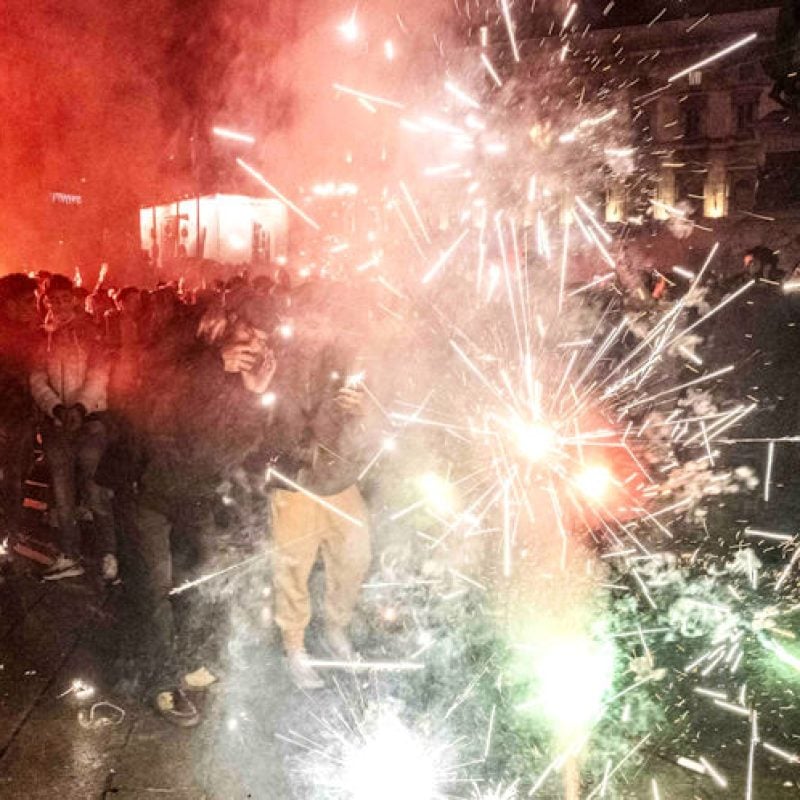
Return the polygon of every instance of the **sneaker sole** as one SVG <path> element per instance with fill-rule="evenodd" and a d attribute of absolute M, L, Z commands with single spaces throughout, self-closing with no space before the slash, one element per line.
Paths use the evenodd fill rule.
<path fill-rule="evenodd" d="M 190 728 L 198 726 L 200 724 L 201 720 L 200 716 L 183 717 L 170 715 L 172 714 L 162 712 L 157 709 L 156 710 L 159 716 L 166 721 L 175 726 L 185 728 Z"/>
<path fill-rule="evenodd" d="M 56 574 L 50 575 L 45 574 L 41 579 L 44 581 L 52 582 L 68 578 L 77 577 L 84 575 L 86 571 L 82 568 L 76 568 L 63 571 Z"/>

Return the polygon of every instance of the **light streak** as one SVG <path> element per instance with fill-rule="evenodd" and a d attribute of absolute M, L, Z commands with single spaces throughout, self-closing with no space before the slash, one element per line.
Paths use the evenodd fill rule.
<path fill-rule="evenodd" d="M 595 789 L 587 796 L 586 800 L 592 800 L 603 787 L 604 792 L 608 780 L 631 758 L 641 749 L 652 736 L 652 734 L 648 733 L 633 747 L 607 775 L 604 779 L 603 783 Z"/>
<path fill-rule="evenodd" d="M 758 713 L 753 709 L 751 717 L 751 734 L 749 746 L 747 770 L 746 787 L 745 796 L 746 800 L 752 800 L 753 795 L 754 759 L 756 746 L 759 740 L 758 729 Z"/>
<path fill-rule="evenodd" d="M 590 224 L 594 227 L 608 245 L 612 242 L 612 237 L 600 224 L 597 220 L 594 213 L 582 198 L 576 195 L 575 199 L 577 203 L 589 219 Z"/>
<path fill-rule="evenodd" d="M 672 269 L 673 274 L 676 274 L 689 280 L 692 280 L 696 277 L 694 272 L 690 270 L 680 266 L 673 266 Z"/>
<path fill-rule="evenodd" d="M 478 102 L 459 87 L 451 81 L 445 81 L 445 90 L 448 92 L 459 100 L 464 104 L 476 110 L 480 110 L 482 105 Z"/>
<path fill-rule="evenodd" d="M 640 587 L 649 605 L 655 610 L 658 608 L 650 593 L 646 585 L 636 569 L 631 570 L 631 571 Z"/>
<path fill-rule="evenodd" d="M 293 211 L 315 230 L 320 230 L 320 225 L 264 178 L 264 176 L 240 158 L 236 158 L 236 163 L 243 169 L 260 183 Z"/>
<path fill-rule="evenodd" d="M 502 14 L 506 28 L 514 59 L 516 62 L 520 62 L 520 56 L 515 34 L 514 25 L 510 12 L 508 0 L 501 0 L 501 6 Z"/>
<path fill-rule="evenodd" d="M 728 784 L 727 780 L 711 765 L 705 757 L 700 756 L 699 760 L 716 785 L 723 789 L 727 788 Z"/>
<path fill-rule="evenodd" d="M 792 558 L 781 574 L 775 586 L 775 592 L 780 591 L 783 585 L 788 578 L 795 564 L 800 557 L 800 548 L 797 548 L 794 553 Z"/>
<path fill-rule="evenodd" d="M 487 591 L 487 587 L 452 568 L 450 568 L 449 571 L 453 576 L 485 592 Z"/>
<path fill-rule="evenodd" d="M 244 143 L 250 144 L 254 144 L 256 140 L 252 135 L 238 132 L 222 127 L 214 126 L 212 129 L 213 134 L 219 137 Z"/>
<path fill-rule="evenodd" d="M 727 695 L 723 692 L 710 690 L 703 687 L 695 687 L 694 690 L 697 694 L 720 700 L 727 701 Z"/>
<path fill-rule="evenodd" d="M 577 11 L 577 3 L 573 2 L 569 7 L 562 23 L 562 33 L 568 27 L 574 18 Z"/>
<path fill-rule="evenodd" d="M 469 233 L 469 229 L 465 229 L 459 236 L 440 256 L 430 269 L 423 277 L 421 282 L 425 284 L 429 283 L 438 273 L 444 265 L 446 263 Z"/>
<path fill-rule="evenodd" d="M 673 393 L 682 391 L 682 390 L 711 380 L 733 371 L 735 367 L 732 364 L 701 377 L 658 393 L 654 395 L 645 397 L 626 406 L 626 410 L 637 407 L 643 404 L 652 402 L 657 399 Z"/>
<path fill-rule="evenodd" d="M 305 663 L 316 669 L 338 669 L 359 672 L 365 671 L 388 672 L 400 672 L 419 671 L 425 668 L 425 663 L 409 661 L 389 661 L 385 662 L 353 660 L 355 661 L 308 659 Z"/>
<path fill-rule="evenodd" d="M 489 75 L 498 87 L 502 87 L 503 83 L 495 68 L 488 57 L 485 53 L 481 53 L 481 61 Z"/>
<path fill-rule="evenodd" d="M 488 757 L 491 746 L 497 706 L 493 704 L 492 708 L 486 734 L 484 747 L 483 758 L 484 762 Z"/>
<path fill-rule="evenodd" d="M 325 499 L 325 498 L 312 492 L 294 481 L 283 475 L 277 470 L 272 467 L 269 467 L 266 476 L 268 483 L 273 475 L 292 489 L 299 492 L 328 510 L 336 514 L 347 521 L 359 527 L 365 527 L 364 521 L 352 516 Z"/>
<path fill-rule="evenodd" d="M 559 312 L 563 310 L 564 294 L 566 280 L 568 256 L 570 241 L 570 231 L 572 218 L 573 214 L 569 213 L 564 229 L 563 238 L 562 256 L 559 277 L 559 284 L 558 307 Z"/>
<path fill-rule="evenodd" d="M 757 33 L 752 33 L 739 40 L 706 58 L 690 66 L 668 78 L 668 82 L 672 83 L 689 74 L 705 66 L 718 60 L 753 41 L 757 38 Z"/>
<path fill-rule="evenodd" d="M 399 109 L 404 108 L 403 104 L 396 101 L 372 94 L 361 91 L 335 82 L 332 87 L 339 92 L 366 100 L 366 101 Z"/>
<path fill-rule="evenodd" d="M 778 541 L 793 541 L 796 537 L 795 535 L 754 529 L 747 527 L 744 532 L 746 536 L 750 536 L 770 539 Z"/>
<path fill-rule="evenodd" d="M 726 710 L 744 717 L 750 717 L 751 711 L 749 708 L 718 699 L 714 699 L 714 704 L 725 710 Z"/>
<path fill-rule="evenodd" d="M 444 174 L 455 172 L 462 168 L 462 165 L 458 162 L 452 162 L 446 164 L 427 167 L 423 170 L 423 174 L 427 176 L 432 177 Z"/>
<path fill-rule="evenodd" d="M 661 796 L 659 790 L 657 779 L 653 778 L 651 780 L 651 788 L 652 792 L 653 800 L 661 800 Z"/>
<path fill-rule="evenodd" d="M 404 181 L 400 181 L 400 187 L 416 221 L 427 243 L 431 244 L 431 239 L 415 201 L 409 189 Z"/>
<path fill-rule="evenodd" d="M 764 480 L 764 501 L 769 503 L 770 497 L 770 492 L 772 477 L 775 448 L 775 442 L 769 442 L 768 446 L 766 472 Z"/>
<path fill-rule="evenodd" d="M 784 759 L 790 763 L 796 764 L 800 764 L 800 756 L 788 752 L 768 742 L 761 742 L 764 749 Z"/>
<path fill-rule="evenodd" d="M 684 768 L 703 775 L 705 774 L 705 767 L 697 761 L 682 756 L 677 759 L 677 764 Z"/>
<path fill-rule="evenodd" d="M 686 29 L 686 33 L 689 33 L 709 18 L 711 14 L 707 13 L 700 17 Z"/>
<path fill-rule="evenodd" d="M 184 581 L 180 586 L 172 588 L 168 594 L 171 596 L 177 595 L 222 576 L 243 568 L 257 561 L 266 557 L 266 554 L 261 553 L 230 566 L 202 576 L 196 579 Z"/>

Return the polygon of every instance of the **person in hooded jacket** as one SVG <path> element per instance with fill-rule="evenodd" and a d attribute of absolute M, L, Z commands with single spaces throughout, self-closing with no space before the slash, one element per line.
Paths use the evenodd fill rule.
<path fill-rule="evenodd" d="M 35 410 L 28 383 L 34 353 L 38 339 L 38 314 L 35 294 L 37 282 L 24 274 L 12 274 L 0 278 L 0 516 L 2 527 L 1 536 L 18 534 L 21 520 L 23 482 L 32 463 L 35 420 Z"/>
<path fill-rule="evenodd" d="M 188 727 L 199 723 L 199 711 L 183 689 L 203 689 L 216 679 L 196 652 L 180 652 L 175 646 L 176 623 L 175 612 L 179 607 L 184 616 L 202 617 L 204 610 L 196 589 L 184 593 L 185 604 L 173 608 L 170 593 L 176 582 L 175 550 L 191 551 L 192 569 L 185 574 L 192 578 L 209 571 L 215 559 L 213 511 L 217 488 L 247 457 L 263 438 L 265 413 L 262 397 L 271 384 L 276 365 L 270 337 L 276 321 L 271 301 L 244 288 L 226 296 L 223 302 L 209 309 L 200 320 L 196 340 L 189 346 L 178 344 L 167 361 L 162 355 L 151 364 L 143 406 L 132 421 L 144 440 L 146 466 L 140 478 L 135 521 L 131 533 L 129 569 L 124 576 L 138 624 L 133 630 L 151 673 L 148 678 L 158 712 L 173 724 Z"/>
<path fill-rule="evenodd" d="M 50 471 L 58 523 L 60 555 L 42 577 L 50 581 L 83 575 L 80 535 L 76 515 L 79 500 L 83 501 L 91 512 L 98 551 L 102 558 L 102 578 L 110 583 L 117 579 L 116 539 L 110 492 L 95 482 L 95 475 L 107 443 L 107 430 L 104 416 L 107 406 L 109 362 L 101 336 L 89 317 L 80 310 L 70 279 L 55 274 L 48 281 L 43 298 L 45 311 L 45 338 L 38 350 L 30 377 L 30 387 L 35 402 L 43 416 L 41 428 L 43 445 Z"/>
<path fill-rule="evenodd" d="M 352 314 L 341 314 L 338 327 L 331 327 L 325 307 L 353 308 L 353 303 L 336 302 L 336 285 L 308 285 L 295 292 L 291 304 L 298 324 L 280 354 L 270 404 L 272 418 L 269 433 L 269 449 L 274 455 L 269 473 L 272 477 L 271 514 L 274 557 L 275 622 L 280 629 L 290 677 L 300 689 L 315 689 L 324 685 L 305 651 L 305 633 L 312 614 L 308 583 L 312 568 L 321 553 L 326 577 L 324 644 L 331 655 L 340 660 L 351 660 L 357 657 L 347 633 L 371 556 L 368 511 L 357 482 L 367 460 L 375 454 L 377 425 L 367 412 L 360 368 L 354 352 L 340 337 L 342 324 L 353 324 Z"/>

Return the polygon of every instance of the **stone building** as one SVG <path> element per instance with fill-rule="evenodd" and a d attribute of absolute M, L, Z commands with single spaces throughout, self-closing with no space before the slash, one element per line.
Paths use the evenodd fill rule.
<path fill-rule="evenodd" d="M 615 70 L 628 76 L 627 100 L 641 165 L 650 173 L 656 219 L 669 219 L 671 207 L 691 208 L 693 218 L 724 219 L 755 215 L 764 204 L 785 207 L 790 199 L 784 191 L 777 193 L 761 183 L 779 177 L 778 165 L 794 163 L 794 154 L 800 153 L 800 133 L 795 120 L 769 98 L 772 82 L 762 67 L 774 37 L 777 14 L 775 7 L 593 31 L 586 38 L 585 49 L 602 57 L 616 48 Z M 611 184 L 605 213 L 608 222 L 623 221 L 632 210 L 625 186 Z M 716 61 L 682 74 L 691 66 L 752 35 L 753 40 Z"/>
<path fill-rule="evenodd" d="M 720 269 L 735 269 L 743 252 L 754 245 L 765 245 L 780 252 L 782 266 L 789 270 L 800 261 L 800 115 L 786 111 L 769 98 L 773 83 L 763 65 L 773 50 L 779 3 L 748 10 L 733 2 L 713 13 L 675 19 L 642 14 L 618 18 L 618 25 L 571 32 L 569 38 L 556 32 L 539 52 L 553 54 L 568 44 L 575 72 L 587 93 L 612 98 L 632 138 L 626 144 L 635 149 L 637 173 L 626 177 L 605 171 L 605 221 L 612 226 L 649 211 L 656 220 L 674 219 L 676 207 L 695 223 L 686 248 L 705 254 L 710 242 L 721 241 Z M 691 67 L 751 36 L 752 40 L 716 60 L 688 71 Z"/>

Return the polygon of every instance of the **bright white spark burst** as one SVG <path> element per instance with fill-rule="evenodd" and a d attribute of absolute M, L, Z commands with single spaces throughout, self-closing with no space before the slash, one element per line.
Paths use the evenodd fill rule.
<path fill-rule="evenodd" d="M 438 366 L 438 388 L 423 387 L 424 400 L 390 416 L 407 430 L 435 429 L 464 446 L 465 456 L 448 475 L 426 470 L 415 481 L 420 499 L 391 516 L 395 522 L 423 508 L 441 525 L 441 535 L 429 537 L 432 552 L 474 536 L 495 536 L 503 579 L 511 580 L 523 555 L 525 529 L 559 540 L 562 571 L 579 532 L 600 541 L 619 568 L 617 588 L 633 593 L 642 609 L 658 611 L 658 543 L 672 539 L 672 521 L 690 513 L 702 496 L 723 493 L 734 478 L 712 472 L 721 438 L 755 408 L 745 402 L 728 411 L 695 411 L 691 399 L 702 385 L 731 373 L 733 365 L 706 370 L 690 336 L 751 288 L 749 283 L 689 324 L 687 313 L 719 248 L 715 244 L 701 270 L 672 269 L 689 291 L 675 303 L 621 313 L 612 301 L 574 335 L 582 297 L 615 279 L 625 280 L 615 239 L 581 184 L 555 168 L 579 157 L 579 147 L 602 140 L 602 151 L 613 160 L 636 159 L 638 151 L 616 137 L 619 111 L 605 100 L 581 98 L 580 111 L 555 132 L 527 118 L 516 126 L 529 132 L 531 151 L 506 146 L 509 110 L 496 115 L 490 92 L 477 92 L 471 80 L 446 80 L 443 108 L 422 107 L 334 82 L 335 91 L 388 114 L 404 111 L 396 124 L 425 145 L 426 165 L 388 190 L 392 213 L 400 219 L 413 256 L 403 265 L 418 264 L 417 283 L 433 293 L 455 279 L 463 285 L 455 313 L 447 308 L 447 288 L 432 303 L 433 326 L 450 351 Z M 353 725 L 323 724 L 332 740 L 309 748 L 312 758 L 337 751 L 335 775 L 319 780 L 352 798 L 434 798 L 446 782 L 432 750 L 395 712 L 382 709 Z M 685 665 L 685 672 L 705 682 L 721 672 L 734 676 L 757 621 L 737 617 L 717 604 L 712 646 Z M 549 697 L 554 718 L 579 694 L 581 658 L 574 654 L 550 664 L 547 673 L 564 679 Z M 759 737 L 756 712 L 744 701 L 703 688 L 718 709 L 751 721 L 747 782 L 749 797 Z M 438 237 L 420 208 L 430 191 L 446 193 L 449 183 L 462 190 Z M 484 32 L 474 66 L 496 92 L 509 82 Z M 372 257 L 358 271 L 367 271 L 396 298 L 408 299 L 402 275 L 392 274 L 391 260 Z M 519 6 L 500 0 L 498 20 L 515 63 L 522 59 L 515 18 Z M 658 678 L 645 633 L 639 625 L 644 675 L 610 698 L 617 702 Z M 582 247 L 603 267 L 593 279 L 571 290 L 573 261 Z M 602 782 L 588 796 L 605 796 L 611 780 L 650 739 L 649 732 L 616 761 L 608 760 Z M 746 46 L 757 37 L 754 33 L 670 76 L 671 83 Z M 723 788 L 729 779 L 706 757 L 682 760 Z M 535 789 L 576 755 L 568 748 L 536 777 Z M 791 667 L 793 655 L 762 631 L 760 645 Z M 317 224 L 240 159 L 240 165 L 316 228 Z M 654 211 L 680 222 L 687 212 L 653 198 Z M 759 565 L 751 559 L 743 568 L 749 586 L 759 587 Z M 350 41 L 359 36 L 354 12 L 338 31 Z M 769 501 L 775 445 L 769 444 L 764 497 Z M 795 567 L 798 547 L 774 586 L 779 594 Z M 454 573 L 483 591 L 496 588 L 482 576 Z M 576 22 L 577 3 L 564 4 L 563 32 Z M 495 708 L 481 742 L 485 754 L 491 751 Z M 468 326 L 470 305 L 484 312 L 482 326 Z M 514 785 L 475 797 L 515 797 Z M 796 757 L 776 745 L 762 748 L 789 761 Z M 592 703 L 600 706 L 606 685 L 593 686 Z M 495 193 L 503 167 L 515 177 Z M 666 786 L 650 780 L 651 796 L 661 798 Z M 384 57 L 394 61 L 396 49 L 385 39 Z M 559 63 L 575 50 L 563 42 Z M 570 199 L 559 209 L 554 200 L 566 191 Z M 727 587 L 733 596 L 744 590 L 733 580 Z M 525 185 L 517 197 L 509 187 L 513 181 Z M 481 162 L 491 154 L 491 168 Z"/>

